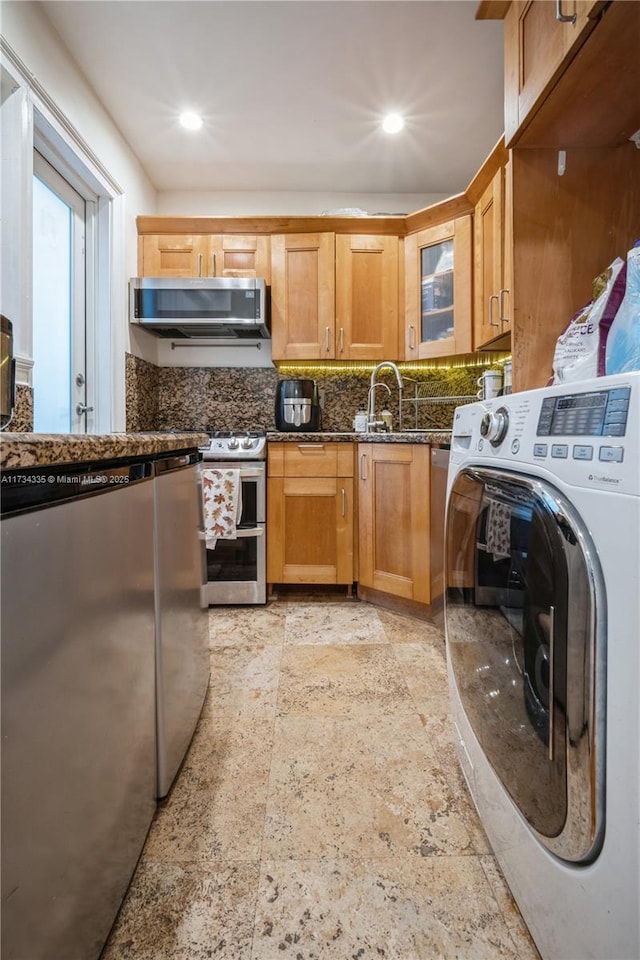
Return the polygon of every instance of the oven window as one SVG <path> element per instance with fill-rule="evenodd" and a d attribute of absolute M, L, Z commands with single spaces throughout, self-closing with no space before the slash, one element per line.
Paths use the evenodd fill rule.
<path fill-rule="evenodd" d="M 240 519 L 237 523 L 237 527 L 241 529 L 247 529 L 256 528 L 258 521 L 257 505 L 258 487 L 258 483 L 254 480 L 243 480 L 241 491 L 241 515 Z"/>
<path fill-rule="evenodd" d="M 217 540 L 214 551 L 207 549 L 207 582 L 239 582 L 256 581 L 258 576 L 258 548 L 261 538 L 252 537 L 233 540 Z"/>
<path fill-rule="evenodd" d="M 451 662 L 463 707 L 485 754 L 515 803 L 532 826 L 546 837 L 557 837 L 567 820 L 567 666 L 571 661 L 577 669 L 574 688 L 586 684 L 584 647 L 589 630 L 588 577 L 583 556 L 570 525 L 563 525 L 533 486 L 501 479 L 486 480 L 481 471 L 467 470 L 459 475 L 451 492 L 447 518 L 447 633 Z M 577 702 L 585 702 L 578 689 L 573 690 Z M 571 721 L 579 727 L 583 719 L 579 713 Z M 571 628 L 568 624 L 569 596 L 571 600 Z"/>

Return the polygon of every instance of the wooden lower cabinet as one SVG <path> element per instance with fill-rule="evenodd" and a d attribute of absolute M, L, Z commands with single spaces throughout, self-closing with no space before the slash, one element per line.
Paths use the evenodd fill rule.
<path fill-rule="evenodd" d="M 305 443 L 285 442 L 269 444 L 268 457 L 267 520 L 267 582 L 275 583 L 352 584 L 354 577 L 354 508 L 353 445 L 349 443 Z"/>
<path fill-rule="evenodd" d="M 431 601 L 430 552 L 430 449 L 429 445 L 381 443 L 360 443 L 357 449 L 358 471 L 359 545 L 359 585 L 428 605 Z"/>

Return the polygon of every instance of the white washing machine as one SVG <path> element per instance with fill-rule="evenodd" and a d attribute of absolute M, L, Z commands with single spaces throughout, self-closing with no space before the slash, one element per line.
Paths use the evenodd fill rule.
<path fill-rule="evenodd" d="M 450 693 L 461 764 L 493 849 L 544 960 L 639 960 L 640 948 L 640 372 L 510 395 L 456 409 L 447 486 L 445 612 Z"/>

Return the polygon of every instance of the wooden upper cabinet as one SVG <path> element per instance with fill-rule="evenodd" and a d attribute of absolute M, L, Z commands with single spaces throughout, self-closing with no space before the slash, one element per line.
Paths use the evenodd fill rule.
<path fill-rule="evenodd" d="M 228 234 L 209 237 L 209 276 L 262 278 L 270 285 L 271 271 L 270 237 L 266 235 L 241 235 Z"/>
<path fill-rule="evenodd" d="M 333 233 L 305 234 L 278 235 L 271 237 L 271 310 L 272 354 L 273 360 L 318 360 L 335 358 L 335 281 L 334 277 L 335 237 Z"/>
<path fill-rule="evenodd" d="M 541 102 L 552 87 L 568 61 L 577 51 L 596 24 L 595 18 L 604 5 L 602 0 L 513 0 L 505 17 L 505 138 L 508 146 L 535 106 Z M 565 20 L 557 19 L 559 15 L 570 19 Z"/>
<path fill-rule="evenodd" d="M 399 304 L 398 299 L 399 241 L 397 237 L 338 235 L 336 239 L 336 332 L 335 355 L 337 359 L 370 360 L 397 359 L 398 321 Z"/>
<path fill-rule="evenodd" d="M 399 240 L 396 236 L 338 235 L 328 233 L 279 235 L 272 237 L 272 280 L 271 301 L 272 355 L 274 360 L 362 359 L 367 360 L 397 359 L 399 297 Z"/>
<path fill-rule="evenodd" d="M 139 275 L 147 277 L 191 277 L 208 276 L 208 249 L 209 237 L 202 235 L 146 235 L 139 238 Z"/>
<path fill-rule="evenodd" d="M 499 168 L 476 205 L 474 220 L 474 344 L 475 350 L 490 344 L 495 350 L 510 345 L 502 342 L 511 329 L 511 257 L 510 253 L 511 237 L 510 210 L 510 168 Z M 509 185 L 507 194 L 507 180 Z"/>
<path fill-rule="evenodd" d="M 467 215 L 408 236 L 405 240 L 405 360 L 427 359 L 471 352 L 472 346 L 472 217 Z"/>
<path fill-rule="evenodd" d="M 258 277 L 270 282 L 270 238 L 265 235 L 145 235 L 139 238 L 139 275 L 150 277 Z"/>

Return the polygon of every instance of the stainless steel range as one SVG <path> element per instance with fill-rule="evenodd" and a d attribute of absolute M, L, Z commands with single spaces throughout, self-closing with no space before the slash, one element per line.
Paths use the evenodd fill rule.
<path fill-rule="evenodd" d="M 266 598 L 266 431 L 211 431 L 208 445 L 200 448 L 204 459 L 202 474 L 205 522 L 207 577 L 203 593 L 207 604 L 265 604 Z"/>

